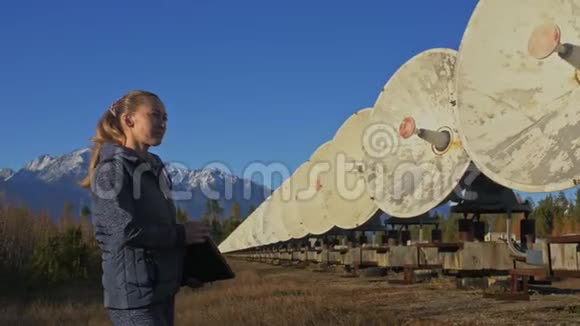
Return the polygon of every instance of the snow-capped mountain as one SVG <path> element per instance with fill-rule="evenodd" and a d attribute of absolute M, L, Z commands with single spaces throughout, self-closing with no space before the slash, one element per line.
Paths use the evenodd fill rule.
<path fill-rule="evenodd" d="M 88 190 L 81 188 L 77 183 L 87 175 L 91 152 L 90 148 L 83 148 L 60 156 L 42 155 L 34 159 L 17 171 L 6 169 L 0 169 L 0 192 L 4 192 L 8 200 L 17 204 L 23 204 L 36 211 L 47 210 L 55 219 L 62 214 L 66 202 L 71 202 L 74 212 L 79 212 L 83 205 L 89 206 Z M 242 217 L 251 206 L 258 207 L 261 203 L 271 192 L 269 188 L 249 180 L 243 179 L 216 168 L 208 168 L 192 170 L 179 165 L 168 163 L 167 168 L 172 182 L 177 206 L 185 210 L 191 218 L 199 218 L 205 210 L 208 198 L 217 199 L 224 212 L 224 216 L 228 215 L 234 202 L 239 204 Z"/>
<path fill-rule="evenodd" d="M 45 154 L 38 157 L 25 165 L 23 169 L 17 171 L 13 177 L 21 177 L 25 175 L 41 180 L 47 183 L 53 183 L 61 181 L 63 179 L 82 179 L 88 170 L 88 163 L 90 159 L 90 149 L 86 148 L 84 149 L 76 150 L 70 153 L 61 156 L 55 157 Z"/>
<path fill-rule="evenodd" d="M 70 202 L 75 212 L 79 212 L 82 206 L 89 205 L 88 191 L 79 187 L 77 183 L 86 176 L 90 159 L 91 150 L 85 147 L 60 156 L 42 155 L 32 160 L 22 168 L 16 171 L 9 169 L 0 169 L 0 192 L 4 192 L 7 199 L 18 204 L 23 204 L 36 211 L 46 210 L 55 218 L 61 215 L 66 202 Z M 190 169 L 179 164 L 167 163 L 167 170 L 172 181 L 177 206 L 186 211 L 191 218 L 199 218 L 205 210 L 208 198 L 217 199 L 223 209 L 224 215 L 228 215 L 234 202 L 239 203 L 242 216 L 245 216 L 250 206 L 258 207 L 271 192 L 269 188 L 254 182 L 238 177 L 218 168 Z M 531 198 L 537 203 L 550 193 L 527 193 L 515 191 L 522 199 Z M 433 210 L 444 216 L 449 214 L 450 204 L 446 203 Z M 573 188 L 563 192 L 569 199 L 575 200 L 576 191 L 580 188 Z"/>
<path fill-rule="evenodd" d="M 10 169 L 0 169 L 0 182 L 4 181 L 10 178 L 15 172 L 14 170 Z"/>

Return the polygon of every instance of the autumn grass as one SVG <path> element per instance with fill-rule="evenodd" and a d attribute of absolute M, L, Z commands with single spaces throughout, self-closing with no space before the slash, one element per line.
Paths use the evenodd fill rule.
<path fill-rule="evenodd" d="M 185 288 L 178 294 L 176 306 L 176 325 L 355 325 L 480 325 L 551 324 L 572 325 L 580 319 L 580 295 L 545 296 L 533 295 L 531 301 L 503 303 L 483 298 L 481 290 L 456 290 L 452 279 L 439 279 L 409 286 L 390 285 L 385 278 L 344 278 L 337 272 L 315 272 L 310 268 L 283 267 L 235 260 L 230 262 L 236 273 L 235 279 L 208 285 L 200 289 Z M 82 283 L 45 291 L 29 291 L 19 296 L 0 294 L 0 325 L 111 325 L 102 306 L 102 295 L 97 281 L 90 283 Z"/>
<path fill-rule="evenodd" d="M 327 289 L 316 284 L 315 280 L 301 280 L 302 274 L 293 275 L 293 270 L 289 268 L 287 275 L 279 266 L 277 272 L 270 266 L 256 264 L 233 262 L 238 276 L 233 280 L 208 285 L 200 289 L 185 288 L 178 294 L 176 308 L 176 325 L 370 325 L 380 325 L 387 324 L 388 318 L 380 319 L 356 303 L 348 290 Z M 101 295 L 98 286 L 85 284 L 57 289 L 42 293 L 38 292 L 25 294 L 21 297 L 1 298 L 0 325 L 109 325 L 107 316 L 101 305 Z M 376 320 L 371 323 L 372 317 Z"/>
<path fill-rule="evenodd" d="M 241 271 L 236 281 L 220 284 L 197 292 L 182 295 L 178 304 L 178 320 L 184 324 L 195 325 L 306 325 L 359 325 L 368 324 L 369 318 L 368 312 L 354 302 L 347 291 L 337 291 L 322 288 L 311 281 L 302 281 L 297 278 L 282 276 L 275 277 L 260 275 L 258 271 Z"/>

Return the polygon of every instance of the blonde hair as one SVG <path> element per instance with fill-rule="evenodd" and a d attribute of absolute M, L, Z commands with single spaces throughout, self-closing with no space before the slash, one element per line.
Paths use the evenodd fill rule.
<path fill-rule="evenodd" d="M 123 113 L 133 113 L 139 105 L 147 103 L 153 99 L 154 100 L 161 102 L 160 98 L 152 92 L 140 90 L 135 90 L 128 93 L 112 104 L 104 113 L 98 122 L 96 129 L 96 135 L 89 140 L 94 143 L 88 170 L 88 175 L 79 183 L 82 188 L 90 188 L 91 184 L 91 180 L 94 174 L 94 171 L 98 162 L 100 153 L 104 143 L 112 143 L 120 145 L 124 145 L 126 140 L 121 124 L 120 118 Z"/>

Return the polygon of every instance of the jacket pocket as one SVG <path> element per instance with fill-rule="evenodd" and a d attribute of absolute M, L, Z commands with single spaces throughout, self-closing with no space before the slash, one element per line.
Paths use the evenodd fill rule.
<path fill-rule="evenodd" d="M 144 250 L 144 259 L 147 272 L 148 280 L 150 283 L 154 285 L 157 281 L 158 277 L 157 268 L 157 263 L 152 254 L 148 250 Z"/>
<path fill-rule="evenodd" d="M 145 286 L 150 287 L 155 283 L 156 277 L 156 272 L 155 263 L 148 251 L 140 248 L 134 250 L 134 270 L 129 272 L 130 283 L 135 283 L 139 286 Z"/>

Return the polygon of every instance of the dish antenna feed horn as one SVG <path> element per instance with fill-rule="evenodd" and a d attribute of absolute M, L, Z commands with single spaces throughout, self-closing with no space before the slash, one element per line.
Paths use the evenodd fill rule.
<path fill-rule="evenodd" d="M 403 64 L 387 82 L 378 97 L 367 123 L 367 130 L 380 130 L 383 140 L 379 141 L 370 139 L 371 133 L 367 132 L 369 139 L 364 141 L 367 188 L 371 197 L 382 211 L 395 218 L 412 218 L 420 216 L 456 197 L 456 189 L 470 165 L 470 160 L 459 140 L 454 112 L 456 108 L 455 93 L 455 67 L 457 50 L 437 48 L 424 51 L 416 55 Z M 377 148 L 376 144 L 382 145 L 386 148 Z"/>

